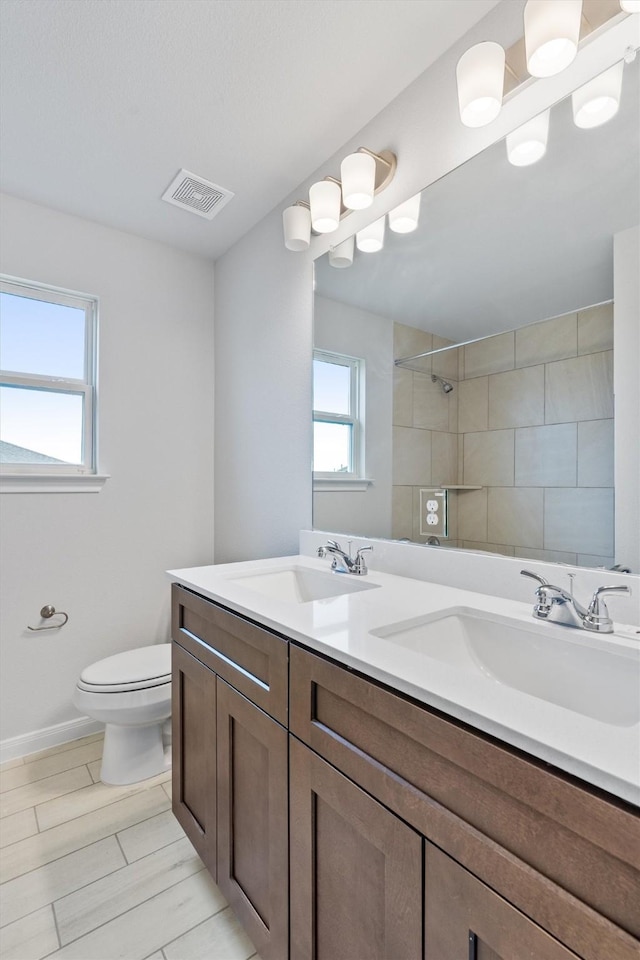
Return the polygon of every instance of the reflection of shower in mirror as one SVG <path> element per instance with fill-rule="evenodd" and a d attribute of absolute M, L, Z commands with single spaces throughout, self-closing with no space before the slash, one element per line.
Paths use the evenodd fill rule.
<path fill-rule="evenodd" d="M 440 382 L 444 393 L 447 394 L 451 393 L 454 389 L 453 384 L 434 374 L 431 374 L 431 379 L 433 383 Z"/>

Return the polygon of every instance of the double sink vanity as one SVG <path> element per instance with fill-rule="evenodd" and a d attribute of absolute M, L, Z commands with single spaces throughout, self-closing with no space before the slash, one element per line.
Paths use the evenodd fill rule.
<path fill-rule="evenodd" d="M 640 948 L 640 651 L 638 627 L 616 625 L 614 633 L 591 632 L 533 619 L 531 604 L 374 570 L 363 576 L 331 572 L 329 560 L 304 555 L 172 571 L 174 812 L 265 960 L 570 960 L 637 960 Z"/>

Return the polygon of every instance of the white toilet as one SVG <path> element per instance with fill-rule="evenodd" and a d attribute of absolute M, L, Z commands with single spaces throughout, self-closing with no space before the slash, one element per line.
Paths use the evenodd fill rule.
<path fill-rule="evenodd" d="M 164 643 L 126 651 L 99 661 L 85 668 L 80 675 L 73 697 L 74 706 L 83 713 L 106 724 L 101 773 L 103 783 L 118 785 L 132 783 L 152 777 L 170 768 L 170 752 L 164 753 L 162 732 L 164 723 L 171 714 L 171 644 Z"/>

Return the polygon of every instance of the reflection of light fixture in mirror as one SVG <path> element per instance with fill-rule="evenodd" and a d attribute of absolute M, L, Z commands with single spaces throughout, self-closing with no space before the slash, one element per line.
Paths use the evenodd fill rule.
<path fill-rule="evenodd" d="M 375 185 L 376 163 L 372 154 L 362 151 L 348 155 L 341 163 L 341 174 L 343 202 L 346 208 L 355 210 L 364 209 L 373 203 Z"/>
<path fill-rule="evenodd" d="M 606 122 L 616 114 L 619 108 L 622 84 L 623 66 L 623 60 L 616 64 L 576 90 L 572 94 L 573 119 L 576 125 L 581 128 L 593 128 Z"/>
<path fill-rule="evenodd" d="M 310 188 L 309 195 L 312 228 L 318 233 L 330 233 L 337 229 L 340 220 L 341 202 L 341 193 L 340 184 L 334 180 L 328 178 L 313 184 Z"/>
<path fill-rule="evenodd" d="M 555 75 L 565 69 L 575 58 L 578 47 L 582 7 L 582 0 L 527 0 L 524 12 L 524 26 L 527 69 L 532 77 L 547 77 Z"/>
<path fill-rule="evenodd" d="M 508 159 L 510 163 L 516 166 L 527 166 L 536 162 L 544 156 L 547 146 L 550 110 L 546 110 L 511 133 L 507 135 L 506 142 Z"/>
<path fill-rule="evenodd" d="M 356 233 L 356 244 L 359 251 L 364 252 L 378 252 L 383 248 L 384 242 L 385 216 L 383 216 Z"/>
<path fill-rule="evenodd" d="M 493 121 L 501 110 L 504 87 L 505 51 L 498 43 L 488 41 L 477 44 L 469 49 L 459 60 L 456 69 L 459 109 L 461 122 L 468 127 L 481 127 Z"/>
<path fill-rule="evenodd" d="M 632 13 L 636 13 L 640 12 L 640 0 L 620 0 L 620 5 L 622 10 L 626 12 Z"/>
<path fill-rule="evenodd" d="M 329 247 L 329 261 L 330 265 L 336 268 L 344 268 L 349 267 L 353 264 L 354 250 L 354 236 L 352 235 L 334 247 Z"/>
<path fill-rule="evenodd" d="M 310 244 L 311 222 L 311 217 L 309 208 L 299 202 L 283 210 L 283 225 L 286 248 L 292 251 L 299 252 L 308 249 Z"/>
<path fill-rule="evenodd" d="M 396 233 L 408 233 L 414 231 L 418 226 L 421 198 L 421 194 L 418 193 L 389 212 L 388 216 L 389 222 L 389 228 Z"/>

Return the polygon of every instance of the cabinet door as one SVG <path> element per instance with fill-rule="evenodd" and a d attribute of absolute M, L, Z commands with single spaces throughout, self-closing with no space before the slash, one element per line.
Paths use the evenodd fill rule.
<path fill-rule="evenodd" d="M 577 955 L 545 932 L 541 928 L 440 850 L 427 841 L 425 855 L 425 960 L 494 960 L 576 960 Z"/>
<path fill-rule="evenodd" d="M 216 877 L 216 675 L 174 642 L 172 646 L 172 802 L 173 812 L 214 878 Z"/>
<path fill-rule="evenodd" d="M 418 960 L 422 955 L 422 838 L 354 784 L 294 738 L 290 737 L 290 801 L 291 960 Z"/>
<path fill-rule="evenodd" d="M 218 753 L 217 769 L 218 783 L 218 884 L 264 960 L 286 960 L 288 948 L 288 774 L 286 730 L 218 677 L 217 694 Z"/>

